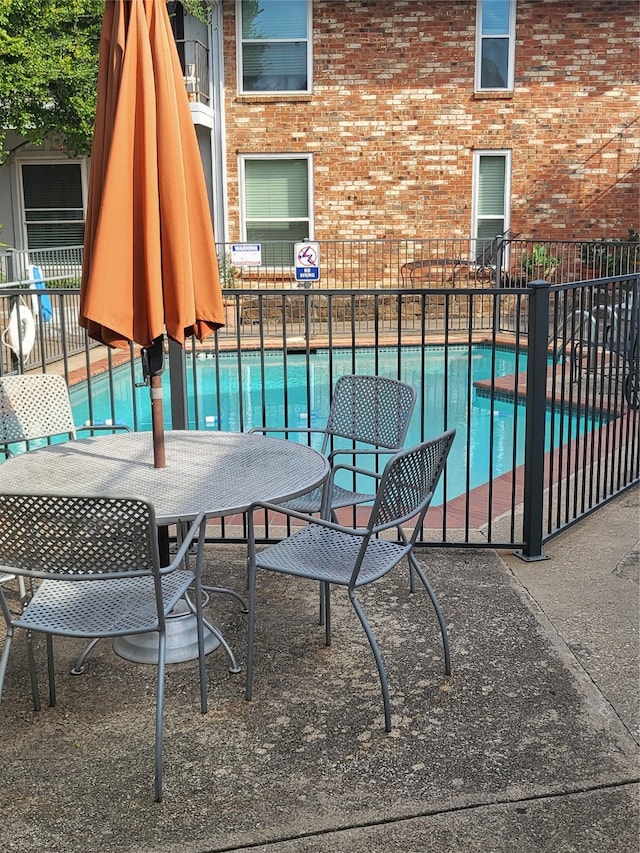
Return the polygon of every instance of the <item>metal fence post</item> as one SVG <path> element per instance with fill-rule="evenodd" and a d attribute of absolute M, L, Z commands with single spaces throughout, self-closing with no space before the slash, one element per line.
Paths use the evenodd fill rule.
<path fill-rule="evenodd" d="M 178 343 L 169 339 L 169 361 L 171 404 L 171 416 L 172 430 L 188 430 L 188 417 L 185 352 Z"/>
<path fill-rule="evenodd" d="M 547 394 L 547 349 L 549 322 L 549 306 L 550 284 L 545 281 L 533 281 L 529 309 L 527 384 L 525 438 L 523 526 L 524 548 L 516 554 L 526 561 L 546 559 L 542 554 L 544 479 L 545 432 Z"/>

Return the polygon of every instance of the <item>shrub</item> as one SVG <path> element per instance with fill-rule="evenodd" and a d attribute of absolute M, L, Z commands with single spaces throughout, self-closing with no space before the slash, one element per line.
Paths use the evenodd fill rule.
<path fill-rule="evenodd" d="M 629 229 L 628 236 L 624 238 L 609 239 L 605 238 L 584 244 L 582 248 L 582 261 L 595 269 L 601 274 L 612 275 L 622 275 L 637 271 L 640 267 L 640 243 L 638 230 Z"/>
<path fill-rule="evenodd" d="M 524 256 L 521 261 L 521 268 L 529 275 L 538 274 L 542 271 L 547 272 L 552 272 L 558 264 L 558 258 L 551 254 L 547 246 L 543 244 L 537 244 L 533 246 L 532 251 Z"/>
<path fill-rule="evenodd" d="M 227 253 L 218 255 L 218 264 L 220 284 L 223 289 L 232 289 L 236 287 L 236 282 L 237 270 L 233 265 L 231 261 L 231 255 Z"/>

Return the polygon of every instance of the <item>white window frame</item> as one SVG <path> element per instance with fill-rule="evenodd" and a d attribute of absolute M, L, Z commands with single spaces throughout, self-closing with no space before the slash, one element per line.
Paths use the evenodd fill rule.
<path fill-rule="evenodd" d="M 294 96 L 304 94 L 311 94 L 313 89 L 313 81 L 312 77 L 313 67 L 312 0 L 305 0 L 307 9 L 306 61 L 307 69 L 307 89 L 277 90 L 245 90 L 243 84 L 244 79 L 243 66 L 242 9 L 242 0 L 236 0 L 236 58 L 237 90 L 239 94 L 246 96 L 261 96 L 268 95 L 281 97 Z M 291 39 L 287 41 L 298 42 L 302 39 Z M 273 41 L 283 42 L 287 39 Z"/>
<path fill-rule="evenodd" d="M 308 214 L 306 218 L 295 218 L 284 220 L 288 222 L 299 221 L 308 221 L 308 233 L 304 236 L 311 241 L 314 236 L 313 211 L 314 207 L 313 198 L 313 154 L 286 153 L 276 154 L 263 153 L 257 154 L 253 153 L 239 155 L 238 173 L 239 177 L 240 203 L 240 231 L 243 241 L 247 241 L 246 183 L 245 176 L 245 162 L 252 160 L 258 160 L 262 161 L 271 160 L 303 160 L 307 162 L 307 184 Z"/>
<path fill-rule="evenodd" d="M 503 204 L 502 229 L 497 229 L 493 236 L 497 236 L 501 233 L 507 232 L 510 228 L 510 210 L 512 167 L 512 152 L 508 148 L 498 150 L 478 150 L 473 152 L 473 177 L 472 200 L 472 225 L 471 234 L 475 247 L 478 240 L 478 224 L 480 220 L 488 221 L 490 217 L 483 217 L 478 214 L 479 197 L 480 160 L 484 157 L 502 157 L 505 162 L 505 174 Z"/>
<path fill-rule="evenodd" d="M 501 36 L 482 34 L 482 12 L 484 0 L 477 0 L 476 13 L 475 91 L 479 93 L 488 92 L 512 92 L 514 88 L 515 73 L 514 69 L 515 65 L 516 15 L 516 0 L 509 0 L 509 31 Z M 482 77 L 482 56 L 484 40 L 498 37 L 508 39 L 508 70 L 506 87 L 482 87 L 481 83 Z"/>
<path fill-rule="evenodd" d="M 23 246 L 26 250 L 29 244 L 28 239 L 28 224 L 26 218 L 26 208 L 23 178 L 23 167 L 47 165 L 60 166 L 75 165 L 79 167 L 82 199 L 82 222 L 86 221 L 87 188 L 88 180 L 88 161 L 86 157 L 70 158 L 63 156 L 47 156 L 34 152 L 32 156 L 24 155 L 15 160 L 15 178 L 19 202 L 19 225 L 16 232 L 22 235 Z M 77 245 L 83 245 L 82 237 Z M 38 250 L 32 247 L 34 251 Z"/>

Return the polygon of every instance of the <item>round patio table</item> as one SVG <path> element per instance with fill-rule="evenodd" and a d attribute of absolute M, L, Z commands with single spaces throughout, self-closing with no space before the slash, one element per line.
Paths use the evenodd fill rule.
<path fill-rule="evenodd" d="M 0 489 L 9 492 L 51 493 L 106 496 L 143 497 L 154 505 L 159 526 L 194 519 L 201 510 L 211 518 L 244 513 L 255 500 L 282 502 L 309 491 L 322 483 L 329 472 L 328 462 L 321 453 L 303 444 L 253 433 L 230 433 L 186 430 L 165 432 L 166 468 L 154 468 L 151 432 L 129 432 L 70 441 L 46 446 L 13 457 L 0 464 Z"/>
<path fill-rule="evenodd" d="M 0 464 L 0 491 L 11 492 L 140 497 L 153 503 L 159 527 L 191 520 L 203 511 L 211 518 L 245 513 L 254 501 L 284 502 L 321 485 L 329 472 L 329 463 L 321 453 L 303 444 L 253 433 L 235 433 L 195 431 L 167 431 L 165 435 L 166 468 L 153 468 L 152 434 L 148 432 L 119 433 L 49 445 L 11 458 Z M 167 638 L 167 662 L 178 662 L 196 657 L 195 620 L 191 612 L 178 612 Z M 150 663 L 157 654 L 157 638 L 138 635 L 130 638 L 120 638 L 114 644 L 115 652 L 130 660 Z M 234 656 L 215 628 L 207 642 L 208 653 L 222 641 L 234 665 Z"/>

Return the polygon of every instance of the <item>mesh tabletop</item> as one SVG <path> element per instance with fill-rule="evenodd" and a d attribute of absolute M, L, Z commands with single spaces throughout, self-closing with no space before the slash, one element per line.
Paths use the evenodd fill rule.
<path fill-rule="evenodd" d="M 0 491 L 112 496 L 143 497 L 155 506 L 158 522 L 168 524 L 179 519 L 193 518 L 202 510 L 212 517 L 244 512 L 256 500 L 280 502 L 299 495 L 320 484 L 328 472 L 328 464 L 324 456 L 310 447 L 280 438 L 271 438 L 256 434 L 192 431 L 169 431 L 165 433 L 166 468 L 153 468 L 152 434 L 147 432 L 102 436 L 56 444 L 21 454 L 0 464 Z"/>

